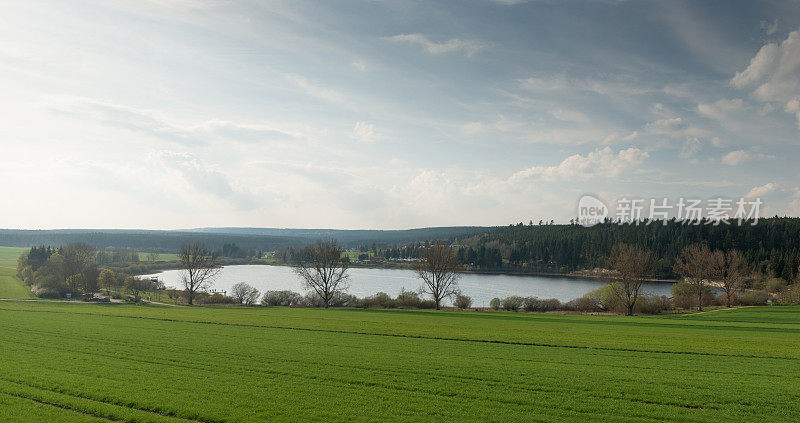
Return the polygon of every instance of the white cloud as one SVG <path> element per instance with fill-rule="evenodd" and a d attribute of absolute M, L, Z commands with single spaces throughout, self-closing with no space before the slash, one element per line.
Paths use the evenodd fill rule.
<path fill-rule="evenodd" d="M 367 70 L 367 66 L 365 62 L 363 60 L 359 59 L 351 62 L 351 66 L 358 70 L 362 72 L 364 72 Z"/>
<path fill-rule="evenodd" d="M 646 124 L 644 129 L 653 134 L 671 135 L 675 135 L 676 132 L 685 129 L 686 125 L 683 119 L 679 117 L 674 118 L 667 118 L 654 121 Z"/>
<path fill-rule="evenodd" d="M 719 120 L 725 120 L 729 112 L 730 112 L 742 109 L 743 105 L 743 99 L 737 99 L 727 100 L 723 99 L 710 104 L 706 104 L 702 103 L 698 104 L 698 113 L 704 116 Z"/>
<path fill-rule="evenodd" d="M 352 138 L 362 142 L 373 142 L 380 137 L 375 129 L 374 125 L 361 121 L 360 121 L 355 124 L 351 134 Z"/>
<path fill-rule="evenodd" d="M 431 54 L 438 55 L 448 53 L 461 52 L 468 57 L 472 57 L 485 48 L 484 44 L 478 41 L 453 38 L 443 42 L 438 42 L 428 39 L 425 35 L 417 33 L 411 34 L 401 34 L 386 38 L 388 40 L 393 42 L 404 43 L 421 46 L 427 52 Z"/>
<path fill-rule="evenodd" d="M 686 141 L 685 141 L 681 150 L 680 157 L 686 159 L 693 157 L 700 149 L 702 144 L 700 140 L 696 137 L 687 137 Z"/>
<path fill-rule="evenodd" d="M 771 182 L 764 185 L 755 187 L 750 190 L 745 197 L 748 198 L 755 198 L 762 197 L 778 189 L 778 184 L 774 183 L 775 182 Z"/>
<path fill-rule="evenodd" d="M 743 150 L 736 150 L 726 154 L 722 158 L 722 163 L 731 166 L 736 166 L 743 163 L 755 160 L 772 159 L 774 158 L 774 156 L 758 153 L 754 153 L 749 151 Z"/>
<path fill-rule="evenodd" d="M 323 87 L 312 84 L 304 77 L 297 75 L 290 74 L 285 77 L 309 95 L 328 102 L 350 109 L 354 109 L 354 107 L 343 94 L 333 89 Z"/>
<path fill-rule="evenodd" d="M 578 123 L 585 124 L 589 122 L 589 118 L 582 113 L 577 111 L 564 109 L 559 109 L 548 112 L 555 118 L 562 121 Z"/>
<path fill-rule="evenodd" d="M 636 171 L 643 161 L 649 157 L 648 153 L 637 148 L 629 148 L 615 153 L 609 146 L 589 153 L 585 156 L 577 154 L 568 157 L 556 166 L 535 166 L 515 173 L 511 179 L 516 181 L 528 178 L 538 179 L 546 181 L 554 181 L 574 179 L 614 178 L 623 174 Z"/>
<path fill-rule="evenodd" d="M 788 35 L 787 39 L 779 43 L 771 43 L 764 45 L 752 59 L 745 70 L 737 73 L 730 82 L 733 87 L 741 88 L 755 87 L 753 94 L 757 99 L 764 101 L 777 101 L 784 102 L 790 100 L 800 89 L 800 30 L 795 30 Z"/>

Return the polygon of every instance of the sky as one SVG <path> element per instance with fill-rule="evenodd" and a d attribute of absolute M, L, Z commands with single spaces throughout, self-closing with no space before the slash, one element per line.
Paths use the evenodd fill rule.
<path fill-rule="evenodd" d="M 619 198 L 762 198 L 761 215 L 800 216 L 800 1 L 578 1 L 468 0 L 427 2 L 410 0 L 262 1 L 213 0 L 53 1 L 4 0 L 0 22 L 0 182 L 0 228 L 123 228 L 262 227 L 395 229 L 432 226 L 497 225 L 540 219 L 566 222 L 576 215 L 577 200 L 588 192 L 610 203 Z"/>

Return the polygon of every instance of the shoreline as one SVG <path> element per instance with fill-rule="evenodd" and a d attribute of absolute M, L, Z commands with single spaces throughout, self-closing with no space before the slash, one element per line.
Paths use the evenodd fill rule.
<path fill-rule="evenodd" d="M 518 276 L 522 277 L 529 276 L 555 278 L 564 278 L 581 279 L 598 280 L 611 279 L 605 275 L 566 273 L 532 272 L 495 271 L 465 270 L 461 270 L 457 272 L 461 274 L 495 275 Z M 380 266 L 358 265 L 349 265 L 348 268 L 371 269 L 402 270 L 408 270 L 413 271 L 413 268 L 406 266 Z M 223 264 L 219 267 L 247 265 L 262 266 L 270 266 L 291 267 L 291 264 L 283 263 L 249 262 L 251 263 L 239 263 Z M 644 282 L 657 283 L 668 283 L 673 284 L 678 282 L 678 280 L 670 279 L 648 278 Z M 170 270 L 179 270 L 179 268 L 172 266 L 154 269 L 146 274 L 148 275 L 159 273 Z"/>

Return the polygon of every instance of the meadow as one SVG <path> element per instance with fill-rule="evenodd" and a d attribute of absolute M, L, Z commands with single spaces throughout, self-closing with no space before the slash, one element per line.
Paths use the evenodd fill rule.
<path fill-rule="evenodd" d="M 800 412 L 800 307 L 763 307 L 689 315 L 627 317 L 488 312 L 220 307 L 173 307 L 150 305 L 0 301 L 0 421 L 191 421 L 210 422 L 275 420 L 392 421 L 724 421 L 798 421 Z"/>
<path fill-rule="evenodd" d="M 17 260 L 20 255 L 29 249 L 24 248 L 10 247 L 0 247 L 0 298 L 12 298 L 16 299 L 35 298 L 30 290 L 16 275 Z"/>

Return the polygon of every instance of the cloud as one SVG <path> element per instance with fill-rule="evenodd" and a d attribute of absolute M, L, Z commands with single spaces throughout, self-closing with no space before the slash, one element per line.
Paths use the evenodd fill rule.
<path fill-rule="evenodd" d="M 386 38 L 388 40 L 393 42 L 410 44 L 421 46 L 427 52 L 431 54 L 438 55 L 442 54 L 460 52 L 468 57 L 472 57 L 485 48 L 484 44 L 478 41 L 455 38 L 442 42 L 436 42 L 429 39 L 424 34 L 415 33 L 411 34 L 401 34 Z"/>
<path fill-rule="evenodd" d="M 649 157 L 648 153 L 637 148 L 629 148 L 615 153 L 609 146 L 589 153 L 585 156 L 577 154 L 568 157 L 556 166 L 534 166 L 516 173 L 510 178 L 514 181 L 530 178 L 548 181 L 556 181 L 568 179 L 578 179 L 613 178 L 629 172 L 634 172 Z"/>
<path fill-rule="evenodd" d="M 686 124 L 682 118 L 678 117 L 674 118 L 667 118 L 654 121 L 646 124 L 645 126 L 645 130 L 654 134 L 673 135 L 677 132 L 686 128 Z"/>
<path fill-rule="evenodd" d="M 760 23 L 760 27 L 765 33 L 768 36 L 774 35 L 778 30 L 778 20 L 777 18 L 772 22 L 774 23 L 769 23 L 768 21 L 762 20 Z"/>
<path fill-rule="evenodd" d="M 582 113 L 577 111 L 572 110 L 560 109 L 549 111 L 552 116 L 559 120 L 569 122 L 580 123 L 585 124 L 589 122 L 589 118 Z"/>
<path fill-rule="evenodd" d="M 368 123 L 366 122 L 360 121 L 355 124 L 351 134 L 351 137 L 361 142 L 373 142 L 380 137 L 376 131 L 374 125 Z"/>
<path fill-rule="evenodd" d="M 157 169 L 163 169 L 173 176 L 174 183 L 183 185 L 176 188 L 183 193 L 189 191 L 205 196 L 209 195 L 217 200 L 228 200 L 238 207 L 247 209 L 253 207 L 255 202 L 247 194 L 234 190 L 228 178 L 213 167 L 207 165 L 201 160 L 187 152 L 177 152 L 166 150 L 150 153 L 148 160 Z"/>
<path fill-rule="evenodd" d="M 312 84 L 305 78 L 298 75 L 291 74 L 285 76 L 287 80 L 291 81 L 293 83 L 307 94 L 318 99 L 350 109 L 355 109 L 355 108 L 345 95 L 333 89 L 323 87 Z"/>
<path fill-rule="evenodd" d="M 700 149 L 702 144 L 698 138 L 694 137 L 687 137 L 687 138 L 681 150 L 680 157 L 686 159 L 693 157 Z"/>
<path fill-rule="evenodd" d="M 743 163 L 755 160 L 769 159 L 773 159 L 774 156 L 758 153 L 754 153 L 744 150 L 737 150 L 728 153 L 722 157 L 722 163 L 731 166 L 736 166 Z"/>
<path fill-rule="evenodd" d="M 364 72 L 367 70 L 367 66 L 365 62 L 363 60 L 359 59 L 351 62 L 351 66 L 356 69 L 362 72 Z"/>
<path fill-rule="evenodd" d="M 577 91 L 592 92 L 602 95 L 633 95 L 644 94 L 652 91 L 652 90 L 629 83 L 588 78 L 577 78 L 569 77 L 563 74 L 541 77 L 535 76 L 519 80 L 519 87 L 525 90 L 538 92 L 547 91 Z"/>
<path fill-rule="evenodd" d="M 705 103 L 698 104 L 698 114 L 718 120 L 725 120 L 729 112 L 739 110 L 743 107 L 743 99 L 737 99 L 727 100 L 723 99 L 710 104 L 703 104 Z"/>
<path fill-rule="evenodd" d="M 762 197 L 778 189 L 778 184 L 774 183 L 775 182 L 771 182 L 761 186 L 757 186 L 753 188 L 746 194 L 745 198 L 755 198 Z"/>
<path fill-rule="evenodd" d="M 740 89 L 754 87 L 753 95 L 758 99 L 764 101 L 777 101 L 784 102 L 790 100 L 800 89 L 800 30 L 795 30 L 788 35 L 787 39 L 779 43 L 769 43 L 763 46 L 751 60 L 747 68 L 741 72 L 737 72 L 730 82 L 733 87 Z"/>

